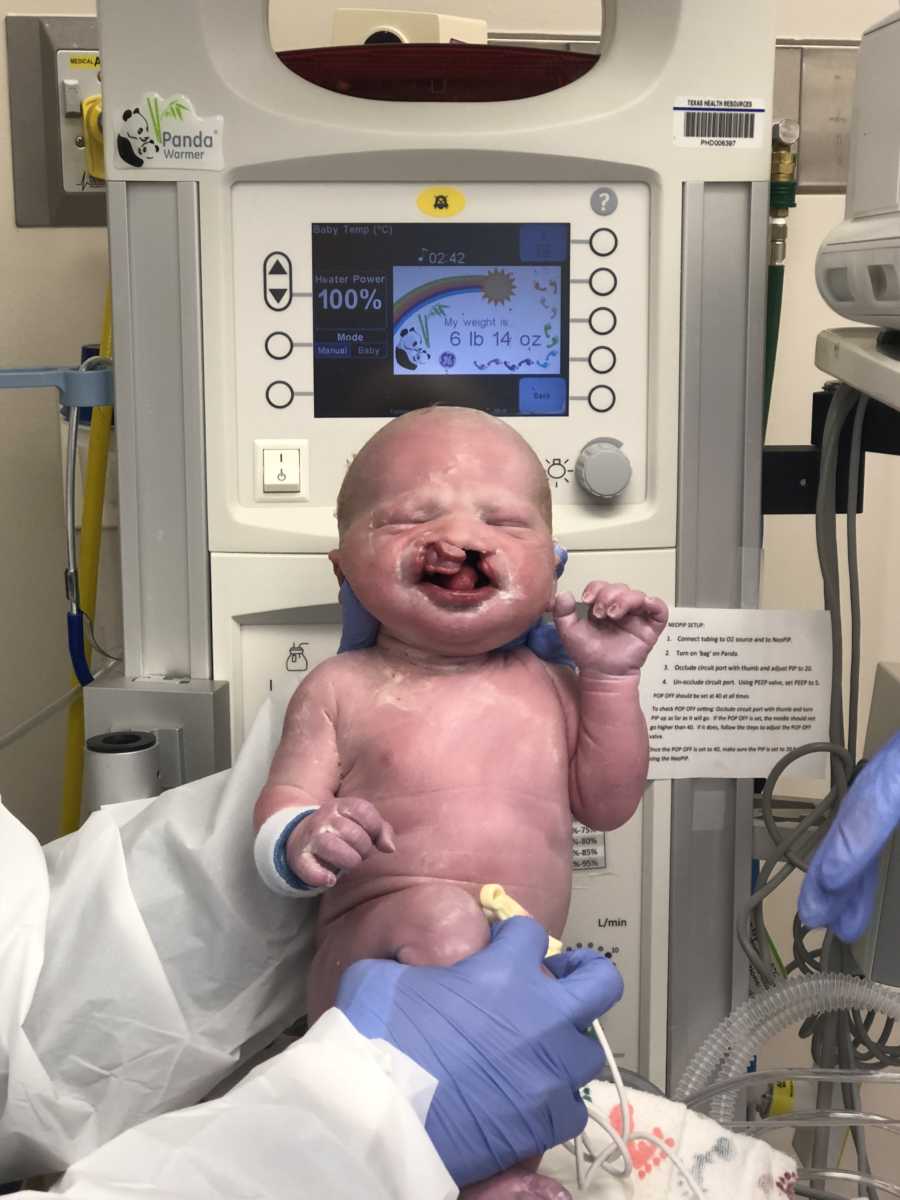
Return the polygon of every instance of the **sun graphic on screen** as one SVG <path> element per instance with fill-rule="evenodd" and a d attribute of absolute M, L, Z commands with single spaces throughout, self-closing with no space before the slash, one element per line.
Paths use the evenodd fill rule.
<path fill-rule="evenodd" d="M 510 301 L 516 289 L 515 279 L 505 271 L 497 269 L 489 271 L 481 288 L 482 297 L 489 303 L 496 305 L 505 304 Z"/>

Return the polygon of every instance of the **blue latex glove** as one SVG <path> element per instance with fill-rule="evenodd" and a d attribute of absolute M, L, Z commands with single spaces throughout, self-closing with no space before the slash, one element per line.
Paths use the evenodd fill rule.
<path fill-rule="evenodd" d="M 375 617 L 364 608 L 346 579 L 340 584 L 339 599 L 342 615 L 342 634 L 338 653 L 369 648 L 375 644 L 380 626 Z M 539 619 L 531 628 L 499 649 L 504 652 L 524 645 L 546 661 L 574 668 L 574 664 L 564 650 L 554 622 Z M 560 577 L 565 568 L 569 553 L 563 548 L 554 542 L 554 550 L 557 562 L 556 577 Z"/>
<path fill-rule="evenodd" d="M 601 1072 L 605 1058 L 597 1042 L 582 1032 L 621 997 L 623 986 L 619 972 L 605 957 L 587 950 L 565 952 L 544 961 L 556 979 L 540 970 L 547 948 L 547 932 L 531 918 L 514 917 L 492 927 L 492 942 L 484 950 L 450 968 L 405 966 L 393 961 L 368 960 L 352 965 L 342 977 L 336 1004 L 364 1036 L 384 1039 L 405 1053 L 439 1081 L 425 1124 L 436 1150 L 459 1187 L 487 1178 L 582 1132 L 588 1116 L 578 1090 Z"/>
<path fill-rule="evenodd" d="M 802 922 L 809 928 L 828 926 L 843 942 L 852 942 L 862 934 L 871 919 L 878 885 L 880 853 L 900 822 L 900 736 L 899 732 L 870 760 L 855 779 L 842 802 L 835 820 L 813 857 L 799 897 L 798 910 Z"/>

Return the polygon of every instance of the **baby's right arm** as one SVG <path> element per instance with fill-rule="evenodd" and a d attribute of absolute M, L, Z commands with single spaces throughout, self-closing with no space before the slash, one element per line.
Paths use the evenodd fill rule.
<path fill-rule="evenodd" d="M 257 835 L 255 849 L 257 865 L 265 882 L 277 892 L 290 895 L 314 895 L 336 883 L 338 870 L 351 869 L 370 855 L 374 847 L 388 853 L 394 850 L 393 830 L 371 803 L 362 798 L 336 797 L 341 782 L 335 725 L 336 703 L 329 671 L 319 668 L 297 689 L 288 706 L 281 739 L 270 768 L 268 779 L 255 804 L 254 824 Z"/>

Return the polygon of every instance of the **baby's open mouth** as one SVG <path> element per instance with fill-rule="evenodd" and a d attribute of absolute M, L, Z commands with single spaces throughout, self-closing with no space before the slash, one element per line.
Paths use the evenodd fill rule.
<path fill-rule="evenodd" d="M 460 563 L 432 568 L 425 566 L 420 583 L 431 584 L 449 592 L 460 593 L 470 593 L 495 586 L 484 568 L 482 554 L 478 551 L 466 548 L 464 560 Z"/>

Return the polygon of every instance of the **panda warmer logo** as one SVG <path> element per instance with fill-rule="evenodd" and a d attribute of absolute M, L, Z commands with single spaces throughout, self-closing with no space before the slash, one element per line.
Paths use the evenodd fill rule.
<path fill-rule="evenodd" d="M 135 168 L 169 169 L 181 167 L 219 170 L 223 168 L 222 139 L 223 120 L 222 116 L 198 117 L 190 100 L 180 94 L 165 99 L 156 93 L 146 93 L 136 105 L 123 110 L 116 127 L 116 149 L 120 165 Z"/>
<path fill-rule="evenodd" d="M 148 123 L 139 109 L 126 109 L 123 113 L 117 136 L 117 149 L 120 157 L 130 166 L 143 167 L 146 161 L 155 157 L 159 152 L 159 144 L 150 136 Z"/>

